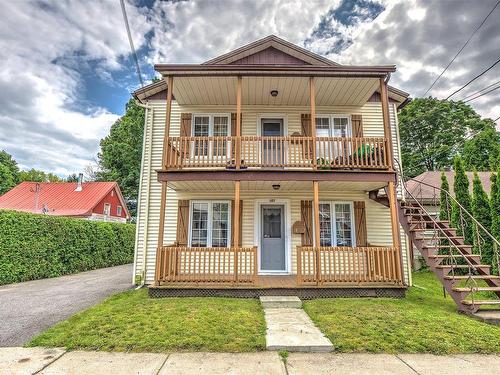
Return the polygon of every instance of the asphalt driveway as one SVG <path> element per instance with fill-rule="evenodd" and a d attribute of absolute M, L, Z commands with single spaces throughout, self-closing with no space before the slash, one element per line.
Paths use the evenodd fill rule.
<path fill-rule="evenodd" d="M 108 296 L 131 288 L 132 264 L 107 268 L 54 278 L 38 280 L 0 286 L 0 346 L 19 346 L 24 344 L 37 334 L 58 322 L 67 318 L 75 313 L 98 303 Z"/>

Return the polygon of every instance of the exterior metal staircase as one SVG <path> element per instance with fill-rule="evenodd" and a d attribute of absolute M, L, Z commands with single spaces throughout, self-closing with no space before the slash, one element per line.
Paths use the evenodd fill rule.
<path fill-rule="evenodd" d="M 409 191 L 407 182 L 403 183 L 404 193 L 404 199 L 399 206 L 399 216 L 402 226 L 414 247 L 419 251 L 428 266 L 435 274 L 441 282 L 445 290 L 455 302 L 460 312 L 473 314 L 483 307 L 500 306 L 500 277 L 497 272 L 500 267 L 498 250 L 500 243 L 468 212 L 447 192 L 439 188 L 413 179 L 414 184 L 420 185 L 420 190 L 433 191 L 433 202 L 420 198 L 418 193 L 419 189 Z M 439 215 L 429 213 L 425 207 L 439 207 L 439 197 L 444 194 L 446 198 L 446 210 Z M 491 264 L 485 264 L 482 253 L 487 248 L 493 252 L 493 263 L 496 269 L 493 274 Z M 467 227 L 471 225 L 474 237 L 474 244 L 467 244 L 463 234 Z M 459 212 L 458 224 L 450 224 L 452 203 Z M 446 219 L 441 220 L 439 216 L 443 217 L 446 211 Z"/>

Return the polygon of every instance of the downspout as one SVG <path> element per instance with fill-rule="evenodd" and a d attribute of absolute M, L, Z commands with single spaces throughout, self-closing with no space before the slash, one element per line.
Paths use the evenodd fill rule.
<path fill-rule="evenodd" d="M 139 186 L 139 193 L 141 193 L 143 188 L 143 183 L 142 172 L 144 167 L 146 156 L 144 152 L 146 149 L 146 142 L 148 141 L 149 151 L 147 164 L 148 166 L 147 177 L 148 185 L 150 182 L 152 153 L 151 146 L 152 138 L 152 130 L 154 118 L 154 108 L 143 104 L 137 100 L 135 100 L 135 104 L 146 110 L 145 115 L 145 123 L 144 127 L 145 131 L 143 137 L 143 156 L 141 164 L 141 176 Z M 144 230 L 144 237 L 143 242 L 144 246 L 143 251 L 143 269 L 141 281 L 141 284 L 135 288 L 136 290 L 141 288 L 145 285 L 147 268 L 146 266 L 147 256 L 147 240 L 148 232 L 149 210 L 149 201 L 150 193 L 148 188 L 145 205 L 146 206 Z M 135 254 L 133 274 L 133 283 L 135 283 L 137 259 L 138 241 L 137 241 L 139 233 L 139 223 L 137 223 L 136 232 Z M 139 214 L 141 209 L 141 199 L 138 199 L 137 210 Z M 150 113 L 151 115 L 151 121 L 148 127 L 148 119 Z M 149 135 L 151 139 L 148 139 L 148 135 Z"/>

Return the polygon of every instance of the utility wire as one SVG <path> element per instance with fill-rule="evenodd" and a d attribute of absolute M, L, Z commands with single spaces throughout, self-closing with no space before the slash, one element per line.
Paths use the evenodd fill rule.
<path fill-rule="evenodd" d="M 500 80 L 499 80 L 487 86 L 482 89 L 475 92 L 467 96 L 462 99 L 463 101 L 469 99 L 469 98 L 474 96 L 493 86 L 494 86 L 499 83 L 500 83 Z"/>
<path fill-rule="evenodd" d="M 488 18 L 493 12 L 500 3 L 500 0 L 497 2 L 493 8 L 476 28 L 464 44 L 444 69 L 434 81 L 431 85 L 426 91 L 423 96 L 425 96 L 434 86 L 459 55 L 468 44 L 469 42 L 476 33 L 484 24 Z"/>
<path fill-rule="evenodd" d="M 447 101 L 451 96 L 452 96 L 459 92 L 469 85 L 471 83 L 486 73 L 490 70 L 496 65 L 500 62 L 500 59 L 496 60 L 491 66 L 479 74 L 469 81 L 464 85 L 455 91 L 446 98 Z"/>
<path fill-rule="evenodd" d="M 127 15 L 125 7 L 124 0 L 120 0 L 121 7 L 124 20 L 128 37 L 129 42 L 132 54 L 135 62 L 137 74 L 142 88 L 144 85 L 137 55 L 133 42 L 131 34 Z"/>
<path fill-rule="evenodd" d="M 495 122 L 500 119 L 500 116 L 498 117 L 497 118 L 493 120 Z"/>
<path fill-rule="evenodd" d="M 498 89 L 500 89 L 500 85 L 498 86 L 497 86 L 485 92 L 470 99 L 464 101 L 464 103 L 466 103 L 476 99 L 480 97 L 489 93 Z"/>

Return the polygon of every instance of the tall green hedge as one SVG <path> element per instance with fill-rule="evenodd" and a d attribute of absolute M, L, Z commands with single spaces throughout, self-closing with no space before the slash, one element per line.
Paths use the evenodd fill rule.
<path fill-rule="evenodd" d="M 0 210 L 0 285 L 17 282 L 57 276 L 111 266 L 129 263 L 133 261 L 135 231 L 135 225 L 105 222 L 98 222 L 85 220 Z"/>

